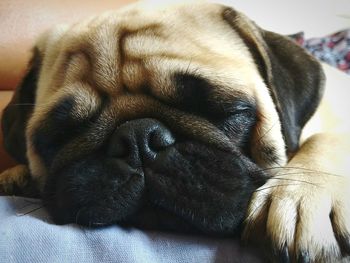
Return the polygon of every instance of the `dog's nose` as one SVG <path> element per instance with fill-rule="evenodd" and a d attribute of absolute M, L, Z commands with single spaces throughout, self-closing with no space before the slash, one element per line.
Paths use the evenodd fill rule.
<path fill-rule="evenodd" d="M 175 140 L 168 128 L 155 119 L 145 118 L 144 119 L 140 119 L 129 121 L 119 126 L 113 134 L 111 138 L 108 151 L 108 155 L 112 157 L 124 159 L 128 163 L 131 165 L 137 165 L 141 161 L 147 161 L 152 160 L 156 157 L 157 153 L 174 144 Z"/>

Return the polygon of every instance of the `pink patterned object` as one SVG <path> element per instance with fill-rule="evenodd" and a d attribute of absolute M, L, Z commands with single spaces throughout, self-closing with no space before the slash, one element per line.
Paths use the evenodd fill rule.
<path fill-rule="evenodd" d="M 304 33 L 300 32 L 290 36 L 292 38 L 300 45 L 306 49 L 312 54 L 319 59 L 343 71 L 348 74 L 350 74 L 350 29 L 346 29 L 322 38 L 318 38 L 304 39 Z"/>

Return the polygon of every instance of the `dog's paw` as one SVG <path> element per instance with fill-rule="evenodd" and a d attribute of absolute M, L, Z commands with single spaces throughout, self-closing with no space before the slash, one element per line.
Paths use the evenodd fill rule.
<path fill-rule="evenodd" d="M 257 239 L 258 233 L 268 239 L 275 258 L 279 262 L 339 262 L 350 255 L 350 178 L 298 168 L 286 168 L 278 171 L 276 175 L 254 193 L 248 211 L 244 236 L 248 240 Z"/>
<path fill-rule="evenodd" d="M 39 193 L 36 188 L 35 184 L 30 174 L 28 167 L 24 165 L 18 165 L 5 171 L 0 174 L 0 193 L 7 195 L 18 195 L 33 196 L 37 196 Z"/>

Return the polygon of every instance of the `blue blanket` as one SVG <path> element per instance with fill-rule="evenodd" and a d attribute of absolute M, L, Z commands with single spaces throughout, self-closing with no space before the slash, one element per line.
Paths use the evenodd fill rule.
<path fill-rule="evenodd" d="M 225 262 L 261 262 L 258 257 L 246 248 L 242 248 L 237 240 L 227 239 L 219 239 L 146 231 L 131 228 L 127 229 L 117 226 L 98 229 L 87 229 L 74 224 L 60 226 L 53 224 L 39 200 L 18 197 L 0 196 L 0 262 L 48 262 L 52 263 L 73 262 L 121 262 L 125 263 L 146 262 L 154 263 L 161 262 L 199 262 L 203 263 L 210 262 L 220 263 Z"/>

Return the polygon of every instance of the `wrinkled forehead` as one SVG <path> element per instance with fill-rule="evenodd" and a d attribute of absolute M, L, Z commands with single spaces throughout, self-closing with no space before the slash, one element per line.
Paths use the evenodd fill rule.
<path fill-rule="evenodd" d="M 234 103 L 237 97 L 247 98 L 256 108 L 259 120 L 253 136 L 260 145 L 254 153 L 258 162 L 264 167 L 269 167 L 278 158 L 284 161 L 285 151 L 278 115 L 269 92 L 247 47 L 242 39 L 229 22 L 224 17 L 226 7 L 218 5 L 202 4 L 173 7 L 162 10 L 149 10 L 137 7 L 129 7 L 123 10 L 109 12 L 69 26 L 60 26 L 43 34 L 36 45 L 41 55 L 41 64 L 36 93 L 36 106 L 28 122 L 26 134 L 28 149 L 28 155 L 32 173 L 39 177 L 46 174 L 45 166 L 36 152 L 36 147 L 31 141 L 37 131 L 44 130 L 41 124 L 46 122 L 50 112 L 59 113 L 59 117 L 68 115 L 73 121 L 98 117 L 99 125 L 94 125 L 95 136 L 90 136 L 92 132 L 82 134 L 81 141 L 89 141 L 98 139 L 82 150 L 78 140 L 65 148 L 69 152 L 75 152 L 72 148 L 88 152 L 108 137 L 109 129 L 113 129 L 116 124 L 135 118 L 157 118 L 176 129 L 175 124 L 188 136 L 217 145 L 228 145 L 226 136 L 214 124 L 207 120 L 208 110 L 221 113 L 224 105 Z M 201 109 L 205 108 L 204 115 L 183 106 L 193 103 Z M 276 153 L 272 162 L 264 156 L 266 151 Z M 66 97 L 75 102 L 63 107 Z M 182 89 L 188 90 L 178 96 L 177 91 Z"/>
<path fill-rule="evenodd" d="M 155 10 L 147 10 L 136 5 L 122 10 L 109 12 L 68 27 L 59 27 L 43 36 L 38 42 L 39 49 L 44 54 L 42 72 L 38 84 L 38 102 L 41 98 L 47 98 L 47 93 L 65 86 L 64 81 L 71 83 L 78 79 L 87 78 L 106 93 L 110 95 L 116 94 L 127 87 L 129 92 L 137 92 L 144 86 L 161 88 L 164 94 L 173 92 L 174 87 L 172 83 L 174 74 L 181 73 L 195 74 L 216 83 L 225 93 L 225 89 L 242 91 L 247 94 L 252 93 L 254 84 L 259 75 L 248 50 L 241 38 L 224 19 L 222 15 L 225 7 L 212 4 L 196 4 L 192 6 L 180 6 Z"/>

